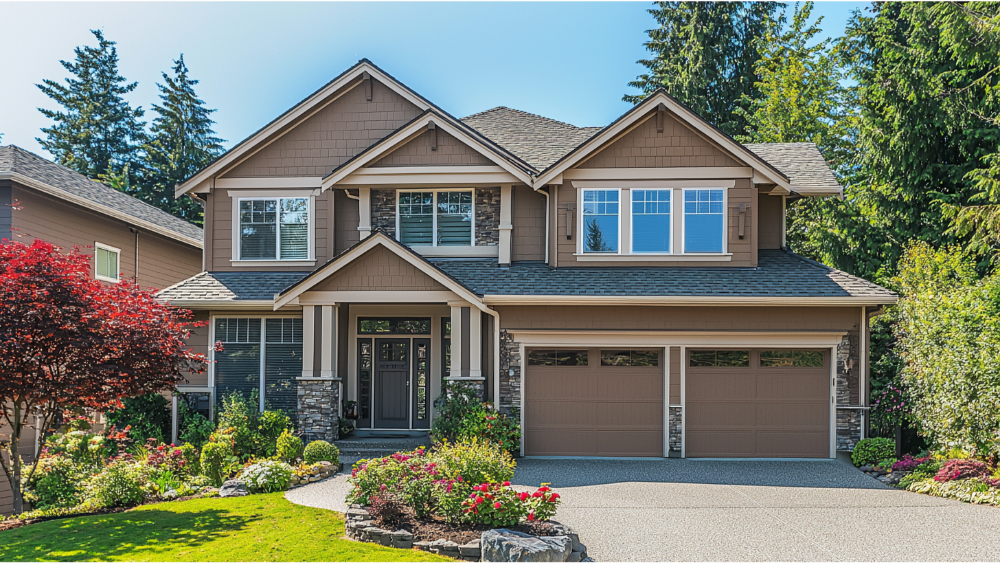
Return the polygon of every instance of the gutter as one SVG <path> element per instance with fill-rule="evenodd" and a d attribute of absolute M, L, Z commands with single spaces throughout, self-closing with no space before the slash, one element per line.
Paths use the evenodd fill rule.
<path fill-rule="evenodd" d="M 708 306 L 758 306 L 762 305 L 783 306 L 821 306 L 826 307 L 876 305 L 888 305 L 896 303 L 897 297 L 725 297 L 677 296 L 598 296 L 525 295 L 484 295 L 483 302 L 488 305 L 667 305 Z"/>
<path fill-rule="evenodd" d="M 157 297 L 157 300 L 177 308 L 199 310 L 242 310 L 251 309 L 255 310 L 264 309 L 269 311 L 273 310 L 274 300 L 220 300 L 216 301 L 204 300 L 170 300 Z"/>

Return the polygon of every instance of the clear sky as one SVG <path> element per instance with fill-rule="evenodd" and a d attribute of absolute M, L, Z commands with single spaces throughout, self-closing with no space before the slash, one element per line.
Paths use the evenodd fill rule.
<path fill-rule="evenodd" d="M 181 52 L 193 77 L 202 81 L 196 91 L 215 112 L 216 130 L 231 147 L 364 57 L 458 118 L 502 105 L 582 126 L 604 126 L 630 107 L 620 97 L 631 90 L 626 85 L 643 70 L 635 61 L 645 57 L 645 31 L 656 26 L 645 2 L 468 3 L 464 2 L 194 3 L 0 2 L 5 56 L 0 67 L 0 140 L 48 157 L 35 140 L 50 123 L 35 108 L 58 108 L 34 86 L 46 78 L 61 80 L 68 75 L 58 60 L 72 60 L 74 46 L 96 43 L 88 30 L 100 29 L 117 44 L 122 75 L 140 84 L 128 100 L 147 109 L 158 100 L 155 84 Z M 823 29 L 831 37 L 841 36 L 851 12 L 867 2 L 817 2 L 815 13 L 824 16 Z"/>

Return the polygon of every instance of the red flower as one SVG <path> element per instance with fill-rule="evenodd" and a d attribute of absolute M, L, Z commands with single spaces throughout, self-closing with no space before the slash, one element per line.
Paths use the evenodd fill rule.
<path fill-rule="evenodd" d="M 530 496 L 530 494 L 526 492 L 520 492 L 518 496 L 521 501 L 523 502 L 527 500 Z"/>
<path fill-rule="evenodd" d="M 501 503 L 499 502 L 495 502 L 494 504 L 494 508 L 496 509 L 500 509 L 501 507 Z"/>
<path fill-rule="evenodd" d="M 539 498 L 543 496 L 543 493 L 537 491 L 531 495 L 533 496 L 531 497 L 538 498 Z"/>
<path fill-rule="evenodd" d="M 479 497 L 477 496 L 475 500 L 475 504 L 478 505 L 483 503 L 484 501 L 483 497 Z"/>
<path fill-rule="evenodd" d="M 527 518 L 528 521 L 533 521 L 534 519 L 535 518 L 533 513 L 529 513 L 528 517 Z"/>
<path fill-rule="evenodd" d="M 502 484 L 503 486 L 508 487 L 510 486 L 510 482 L 508 481 L 504 481 Z"/>
<path fill-rule="evenodd" d="M 552 502 L 561 497 L 556 493 L 554 493 L 549 497 L 549 501 Z"/>

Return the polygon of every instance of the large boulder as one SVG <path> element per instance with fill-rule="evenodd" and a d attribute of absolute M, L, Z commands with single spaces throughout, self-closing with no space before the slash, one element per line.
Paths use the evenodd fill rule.
<path fill-rule="evenodd" d="M 520 532 L 504 529 L 496 529 L 483 532 L 481 543 L 482 561 L 495 562 L 567 562 L 573 550 L 573 540 L 567 536 L 548 536 L 538 537 Z"/>
<path fill-rule="evenodd" d="M 234 480 L 228 480 L 224 482 L 218 493 L 220 497 L 240 497 L 249 495 L 245 483 L 239 480 L 232 479 Z"/>

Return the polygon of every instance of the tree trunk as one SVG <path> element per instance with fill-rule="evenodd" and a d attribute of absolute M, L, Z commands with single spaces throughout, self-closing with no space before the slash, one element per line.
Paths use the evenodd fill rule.
<path fill-rule="evenodd" d="M 895 456 L 898 460 L 902 457 L 902 425 L 896 425 L 894 429 L 895 447 Z"/>
<path fill-rule="evenodd" d="M 19 514 L 23 512 L 23 499 L 21 487 L 21 458 L 19 452 L 19 446 L 21 429 L 23 428 L 22 415 L 19 402 L 15 401 L 13 407 L 13 416 L 11 432 L 11 452 L 10 450 L 12 473 L 12 482 L 10 484 L 13 500 L 13 510 L 15 514 Z"/>

